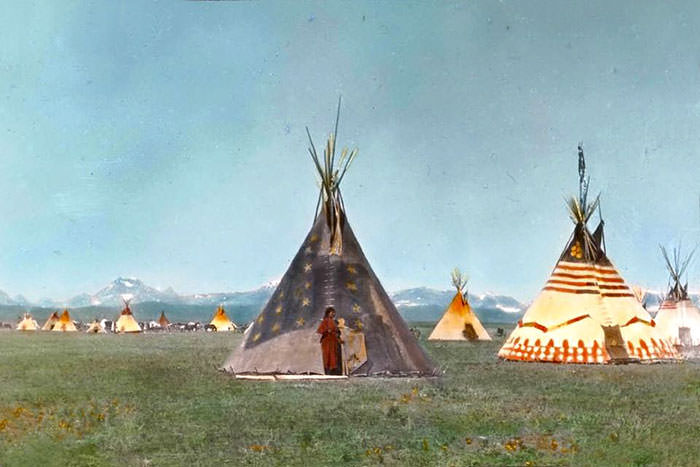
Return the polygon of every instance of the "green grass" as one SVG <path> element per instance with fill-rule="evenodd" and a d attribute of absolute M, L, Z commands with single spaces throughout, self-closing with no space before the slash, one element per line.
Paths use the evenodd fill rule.
<path fill-rule="evenodd" d="M 690 465 L 700 460 L 700 365 L 689 362 L 663 365 L 577 366 L 500 362 L 495 356 L 500 343 L 426 343 L 432 358 L 445 369 L 445 376 L 435 379 L 351 379 L 347 381 L 278 383 L 238 381 L 216 370 L 241 339 L 241 335 L 209 334 L 98 335 L 41 333 L 0 332 L 0 465 L 371 465 L 380 464 L 401 465 Z"/>

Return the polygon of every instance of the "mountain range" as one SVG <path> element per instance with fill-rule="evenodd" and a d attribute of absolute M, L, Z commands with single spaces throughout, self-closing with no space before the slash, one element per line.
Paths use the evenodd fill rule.
<path fill-rule="evenodd" d="M 213 308 L 221 304 L 231 311 L 236 320 L 244 322 L 253 319 L 274 291 L 277 283 L 273 281 L 253 290 L 236 292 L 208 293 L 189 295 L 180 295 L 171 288 L 160 290 L 150 286 L 135 278 L 119 277 L 103 288 L 93 294 L 83 293 L 66 300 L 57 300 L 45 298 L 33 303 L 20 295 L 13 297 L 0 290 L 0 308 L 6 309 L 3 315 L 19 313 L 21 309 L 30 309 L 41 315 L 53 309 L 67 307 L 71 309 L 73 314 L 90 316 L 104 314 L 108 309 L 112 312 L 123 306 L 124 300 L 129 300 L 136 313 L 139 309 L 144 319 L 155 319 L 161 309 L 176 315 L 172 319 L 206 319 L 211 313 Z M 397 291 L 390 295 L 402 315 L 409 321 L 437 321 L 453 298 L 455 291 L 439 290 L 423 287 Z M 484 322 L 513 322 L 520 318 L 526 306 L 510 296 L 485 294 L 486 295 L 469 295 L 470 303 Z"/>

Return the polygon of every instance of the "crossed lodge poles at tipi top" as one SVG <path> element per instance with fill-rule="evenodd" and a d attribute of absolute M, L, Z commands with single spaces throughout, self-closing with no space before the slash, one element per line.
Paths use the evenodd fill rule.
<path fill-rule="evenodd" d="M 457 290 L 456 294 L 441 319 L 437 324 L 427 340 L 492 340 L 487 332 L 470 306 L 465 292 L 463 290 L 466 285 L 467 279 L 457 268 L 452 272 L 452 281 Z"/>
<path fill-rule="evenodd" d="M 224 364 L 224 369 L 239 375 L 310 375 L 325 375 L 324 365 L 319 337 L 316 331 L 327 307 L 335 307 L 339 323 L 344 322 L 348 326 L 339 331 L 347 335 L 342 353 L 344 373 L 350 375 L 432 375 L 437 371 L 409 330 L 371 268 L 348 222 L 339 185 L 357 152 L 344 149 L 336 160 L 335 149 L 336 121 L 335 130 L 328 139 L 322 161 L 318 156 L 310 135 L 310 152 L 321 181 L 321 190 L 315 219 L 311 229 L 278 286 L 258 317 L 246 331 L 243 341 Z"/>
<path fill-rule="evenodd" d="M 579 197 L 569 200 L 570 215 L 575 225 L 574 232 L 544 288 L 528 309 L 499 352 L 499 357 L 510 360 L 576 363 L 605 363 L 625 361 L 646 361 L 678 358 L 678 354 L 636 298 L 606 254 L 602 219 L 592 235 L 586 225 L 599 204 L 599 198 L 589 204 L 587 200 L 588 181 L 585 177 L 585 162 L 582 147 L 579 145 Z"/>

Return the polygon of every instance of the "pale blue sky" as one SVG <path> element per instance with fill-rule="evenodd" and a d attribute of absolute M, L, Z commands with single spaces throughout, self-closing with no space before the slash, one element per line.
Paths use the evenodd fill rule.
<path fill-rule="evenodd" d="M 602 191 L 609 254 L 629 281 L 659 288 L 667 282 L 657 244 L 682 240 L 689 248 L 700 239 L 699 187 L 700 135 L 700 12 L 696 2 L 350 2 L 22 2 L 5 4 L 0 15 L 0 228 L 0 289 L 32 298 L 63 297 L 96 290 L 118 275 L 135 276 L 154 286 L 172 286 L 181 293 L 248 289 L 282 275 L 311 225 L 317 192 L 303 128 L 308 125 L 319 144 L 331 128 L 338 94 L 343 96 L 339 143 L 361 149 L 342 187 L 350 221 L 378 276 L 389 290 L 418 285 L 449 288 L 449 270 L 457 265 L 470 272 L 472 291 L 495 291 L 529 301 L 543 284 L 571 231 L 562 196 L 577 192 L 576 143 L 584 140 L 593 191 Z M 691 288 L 700 288 L 700 267 L 690 268 Z"/>

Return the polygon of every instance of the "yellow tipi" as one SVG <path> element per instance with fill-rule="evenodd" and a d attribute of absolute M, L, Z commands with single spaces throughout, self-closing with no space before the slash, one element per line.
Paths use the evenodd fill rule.
<path fill-rule="evenodd" d="M 39 329 L 39 326 L 36 320 L 35 321 L 29 313 L 25 313 L 22 320 L 18 324 L 16 329 L 23 331 L 35 331 Z"/>
<path fill-rule="evenodd" d="M 61 332 L 75 332 L 78 330 L 70 317 L 70 315 L 67 309 L 64 310 L 59 319 L 55 324 L 51 330 Z"/>
<path fill-rule="evenodd" d="M 106 333 L 106 331 L 99 320 L 95 319 L 89 326 L 86 332 L 87 333 Z"/>
<path fill-rule="evenodd" d="M 43 331 L 51 331 L 56 323 L 59 321 L 59 315 L 57 312 L 53 312 L 50 316 L 45 323 L 42 328 Z"/>
<path fill-rule="evenodd" d="M 141 332 L 141 328 L 135 319 L 130 309 L 129 305 L 129 301 L 124 300 L 125 307 L 122 311 L 115 325 L 115 332 L 120 333 L 136 333 Z"/>
<path fill-rule="evenodd" d="M 217 332 L 228 331 L 233 331 L 237 329 L 237 327 L 228 317 L 222 305 L 220 305 L 217 309 L 209 325 L 215 326 Z"/>
<path fill-rule="evenodd" d="M 474 312 L 473 313 L 467 299 L 466 294 L 463 290 L 467 282 L 466 276 L 461 273 L 456 267 L 452 274 L 452 281 L 457 291 L 452 301 L 441 319 L 437 324 L 427 340 L 492 340 Z"/>
<path fill-rule="evenodd" d="M 586 225 L 599 204 L 599 197 L 591 203 L 587 202 L 588 188 L 582 147 L 579 145 L 579 197 L 570 199 L 568 205 L 575 229 L 545 286 L 499 351 L 499 357 L 509 360 L 572 363 L 602 363 L 667 359 L 675 359 L 679 356 L 671 344 L 662 334 L 606 254 L 602 219 L 592 235 Z"/>

